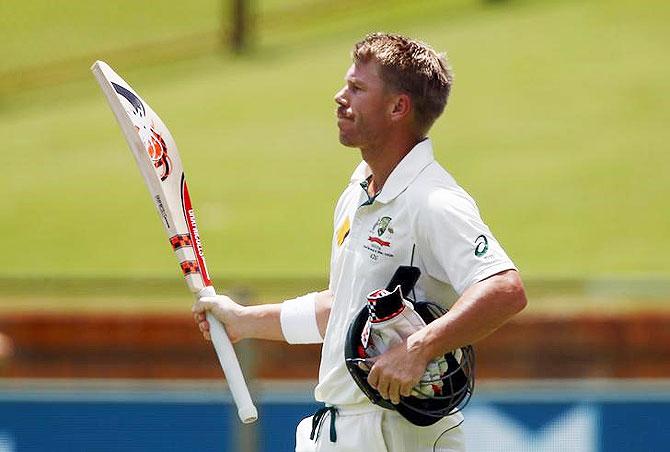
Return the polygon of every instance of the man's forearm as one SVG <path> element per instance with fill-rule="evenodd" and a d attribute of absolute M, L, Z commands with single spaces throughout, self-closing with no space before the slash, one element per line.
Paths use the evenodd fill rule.
<path fill-rule="evenodd" d="M 268 304 L 249 306 L 243 308 L 239 318 L 238 327 L 241 337 L 247 339 L 284 340 L 280 322 L 281 302 L 274 304 Z"/>
<path fill-rule="evenodd" d="M 424 355 L 427 361 L 463 346 L 477 342 L 492 333 L 525 307 L 527 302 L 522 282 L 516 271 L 509 270 L 475 284 L 463 293 L 447 314 L 428 325 L 408 338 L 407 344 L 408 350 Z"/>
<path fill-rule="evenodd" d="M 281 315 L 282 303 L 246 306 L 241 311 L 238 325 L 238 329 L 242 338 L 248 338 L 283 341 L 286 339 L 282 330 L 281 321 Z M 327 290 L 315 294 L 315 310 L 316 320 L 321 338 L 325 337 L 325 333 L 330 313 L 330 309 L 332 302 L 332 294 Z"/>

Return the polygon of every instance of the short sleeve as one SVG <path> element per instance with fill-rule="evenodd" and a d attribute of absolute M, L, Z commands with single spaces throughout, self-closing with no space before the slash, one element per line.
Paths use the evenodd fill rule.
<path fill-rule="evenodd" d="M 471 285 L 502 271 L 516 268 L 501 246 L 481 218 L 474 200 L 463 189 L 449 188 L 437 188 L 430 192 L 417 213 L 415 226 L 417 247 L 428 274 L 432 277 L 451 285 L 458 294 L 462 294 Z"/>

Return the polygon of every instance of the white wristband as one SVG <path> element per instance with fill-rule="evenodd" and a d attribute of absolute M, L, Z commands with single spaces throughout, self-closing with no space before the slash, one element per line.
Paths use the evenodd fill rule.
<path fill-rule="evenodd" d="M 289 344 L 305 344 L 322 343 L 323 339 L 320 334 L 316 318 L 316 292 L 293 299 L 284 301 L 281 306 L 280 319 L 281 326 L 284 337 Z"/>

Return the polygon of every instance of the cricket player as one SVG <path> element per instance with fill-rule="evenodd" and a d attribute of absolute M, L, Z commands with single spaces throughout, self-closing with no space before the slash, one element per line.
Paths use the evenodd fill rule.
<path fill-rule="evenodd" d="M 367 381 L 384 398 L 397 405 L 401 396 L 408 396 L 434 358 L 486 337 L 526 306 L 526 295 L 516 267 L 482 220 L 475 202 L 435 160 L 428 132 L 445 108 L 453 79 L 445 57 L 423 43 L 400 35 L 375 33 L 355 44 L 343 87 L 335 96 L 337 124 L 342 145 L 359 149 L 363 158 L 337 203 L 334 216 L 329 288 L 280 303 L 245 307 L 224 296 L 200 299 L 193 307 L 194 317 L 207 340 L 210 330 L 204 314 L 209 310 L 224 323 L 232 342 L 247 338 L 283 340 L 293 344 L 323 343 L 316 397 L 325 407 L 299 424 L 296 433 L 296 451 L 363 451 L 370 452 L 465 451 L 461 412 L 454 413 L 425 428 L 413 425 L 395 411 L 373 405 L 353 381 L 345 366 L 344 349 L 348 327 L 372 291 L 384 288 L 399 265 L 412 265 L 422 270 L 413 297 L 445 305 L 448 312 L 376 358 Z"/>

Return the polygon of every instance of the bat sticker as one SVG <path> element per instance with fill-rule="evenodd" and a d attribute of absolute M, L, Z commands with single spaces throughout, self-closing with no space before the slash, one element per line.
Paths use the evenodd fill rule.
<path fill-rule="evenodd" d="M 170 238 L 170 242 L 172 246 L 174 251 L 175 251 L 181 248 L 186 247 L 192 246 L 192 241 L 190 235 L 186 234 L 178 234 Z"/>
<path fill-rule="evenodd" d="M 130 107 L 125 106 L 133 124 L 137 130 L 141 140 L 155 168 L 161 170 L 160 179 L 165 182 L 172 170 L 172 162 L 168 155 L 168 150 L 165 141 L 162 137 L 155 129 L 147 117 L 145 107 L 142 101 L 132 92 L 126 88 L 113 82 L 110 82 L 116 92 L 128 102 Z"/>
<path fill-rule="evenodd" d="M 200 273 L 200 269 L 198 263 L 195 261 L 184 261 L 180 263 L 180 265 L 184 276 L 186 276 L 197 273 Z"/>

